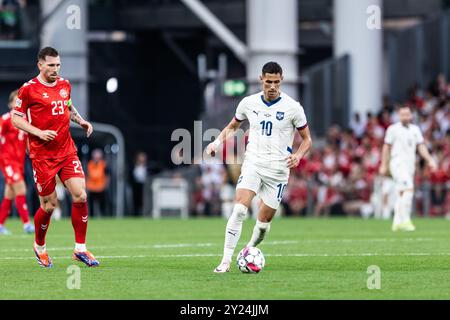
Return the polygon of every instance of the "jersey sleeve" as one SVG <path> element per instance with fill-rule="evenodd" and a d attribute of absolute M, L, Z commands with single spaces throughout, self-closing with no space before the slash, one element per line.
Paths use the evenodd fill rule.
<path fill-rule="evenodd" d="M 297 103 L 296 107 L 295 105 L 295 110 L 293 118 L 293 124 L 296 129 L 301 130 L 307 127 L 308 126 L 306 116 L 303 108 L 300 103 Z"/>
<path fill-rule="evenodd" d="M 243 99 L 242 99 L 238 106 L 236 110 L 235 117 L 236 120 L 240 122 L 241 122 L 247 119 L 247 114 L 246 116 L 247 110 L 247 102 L 246 104 L 247 99 L 245 98 Z"/>
<path fill-rule="evenodd" d="M 13 112 L 13 113 L 22 117 L 26 117 L 27 112 L 28 108 L 28 97 L 29 93 L 28 91 L 27 84 L 25 84 L 19 91 L 15 102 L 15 106 Z"/>
<path fill-rule="evenodd" d="M 417 145 L 419 145 L 423 143 L 424 143 L 424 138 L 421 131 L 417 126 L 416 129 L 416 133 Z"/>
<path fill-rule="evenodd" d="M 391 125 L 386 131 L 385 137 L 384 139 L 384 143 L 387 144 L 392 145 L 394 140 L 394 135 L 393 128 Z"/>

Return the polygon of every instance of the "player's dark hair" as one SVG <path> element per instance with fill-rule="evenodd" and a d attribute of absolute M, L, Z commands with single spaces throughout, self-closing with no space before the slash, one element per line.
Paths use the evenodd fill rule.
<path fill-rule="evenodd" d="M 45 60 L 47 56 L 54 57 L 58 57 L 59 55 L 58 51 L 55 49 L 51 47 L 46 47 L 42 49 L 41 49 L 38 54 L 38 61 L 42 60 L 46 61 Z"/>
<path fill-rule="evenodd" d="M 278 74 L 282 75 L 282 71 L 283 73 L 281 66 L 277 63 L 272 61 L 265 64 L 262 69 L 262 73 L 263 77 L 266 73 L 273 74 Z"/>

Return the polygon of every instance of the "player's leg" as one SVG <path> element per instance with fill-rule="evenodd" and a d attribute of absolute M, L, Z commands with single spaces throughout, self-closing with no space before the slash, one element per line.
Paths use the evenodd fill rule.
<path fill-rule="evenodd" d="M 414 191 L 413 189 L 405 189 L 407 190 L 398 191 L 396 200 L 395 204 L 394 215 L 394 222 L 392 228 L 393 231 L 414 231 L 416 227 L 412 224 L 411 219 L 412 204 Z"/>
<path fill-rule="evenodd" d="M 223 256 L 222 260 L 220 264 L 214 271 L 217 273 L 221 273 L 229 271 L 233 254 L 240 237 L 242 229 L 243 222 L 245 219 L 250 205 L 253 198 L 256 194 L 254 191 L 246 189 L 237 189 L 236 191 L 235 204 L 231 215 L 228 220 L 225 232 L 225 238 Z"/>
<path fill-rule="evenodd" d="M 13 197 L 14 199 L 14 193 L 12 188 L 10 184 L 6 184 L 5 186 L 4 195 L 2 202 L 0 206 L 0 235 L 8 235 L 12 233 L 3 225 L 8 217 L 11 210 L 12 202 Z"/>
<path fill-rule="evenodd" d="M 271 222 L 275 214 L 277 209 L 275 209 L 265 204 L 262 200 L 261 203 L 257 219 L 253 231 L 251 239 L 248 243 L 246 247 L 254 247 L 261 243 L 270 229 Z"/>
<path fill-rule="evenodd" d="M 87 230 L 88 212 L 87 199 L 87 195 L 85 189 L 85 180 L 81 178 L 71 178 L 63 182 L 64 183 L 70 194 L 72 198 L 72 223 L 75 235 L 76 245 L 75 249 L 78 251 L 86 251 L 86 247 L 85 243 Z"/>
<path fill-rule="evenodd" d="M 73 177 L 65 180 L 64 175 L 60 177 L 72 197 L 72 223 L 75 235 L 75 248 L 73 258 L 82 262 L 90 267 L 99 265 L 99 263 L 93 255 L 86 249 L 86 239 L 88 220 L 88 209 L 86 187 L 85 178 L 77 177 Z"/>
<path fill-rule="evenodd" d="M 225 232 L 225 239 L 222 263 L 213 271 L 217 273 L 221 273 L 229 271 L 231 262 L 235 249 L 240 237 L 243 223 L 247 215 L 248 210 L 254 197 L 259 189 L 261 182 L 259 175 L 256 171 L 256 169 L 252 164 L 244 163 L 241 169 L 241 175 L 238 180 L 236 188 L 235 202 L 232 213 L 228 220 Z"/>
<path fill-rule="evenodd" d="M 396 198 L 395 186 L 394 182 L 391 177 L 386 177 L 386 188 L 385 192 L 386 196 L 386 204 L 384 208 L 383 209 L 383 219 L 387 220 L 391 219 L 393 210 L 394 210 Z"/>
<path fill-rule="evenodd" d="M 263 173 L 265 173 L 262 178 L 262 182 L 259 194 L 261 198 L 261 203 L 260 208 L 250 241 L 248 242 L 247 247 L 251 246 L 252 247 L 256 246 L 261 243 L 270 230 L 271 222 L 280 204 L 288 182 L 289 174 L 282 174 L 268 170 Z"/>
<path fill-rule="evenodd" d="M 15 196 L 15 204 L 20 217 L 23 223 L 23 228 L 26 233 L 34 233 L 34 227 L 30 222 L 29 213 L 26 201 L 26 186 L 23 179 L 18 182 L 13 184 L 12 186 Z"/>
<path fill-rule="evenodd" d="M 403 212 L 404 217 L 403 226 L 403 230 L 406 231 L 414 231 L 415 227 L 412 223 L 411 218 L 412 210 L 412 206 L 414 195 L 414 190 L 413 188 L 409 188 L 405 190 L 404 190 L 401 196 L 401 204 Z"/>
<path fill-rule="evenodd" d="M 52 267 L 52 261 L 49 257 L 46 248 L 46 236 L 50 223 L 53 212 L 57 204 L 56 183 L 55 177 L 58 170 L 59 162 L 53 161 L 46 159 L 38 159 L 32 159 L 33 175 L 37 191 L 39 196 L 40 206 L 34 216 L 35 236 L 34 251 L 36 255 L 39 265 L 47 268 Z"/>
<path fill-rule="evenodd" d="M 413 178 L 407 171 L 398 167 L 396 171 L 392 170 L 391 171 L 393 175 L 396 187 L 396 199 L 394 209 L 394 219 L 392 229 L 394 231 L 402 230 L 403 231 L 414 231 L 415 228 L 411 221 L 412 204 L 414 193 L 413 182 Z"/>
<path fill-rule="evenodd" d="M 34 249 L 37 259 L 38 263 L 42 266 L 47 268 L 52 267 L 52 261 L 48 255 L 46 248 L 46 236 L 49 226 L 51 219 L 52 214 L 56 206 L 57 202 L 57 196 L 53 186 L 53 191 L 48 195 L 42 196 L 41 194 L 39 197 L 40 202 L 40 206 L 34 217 L 35 233 L 35 238 Z"/>

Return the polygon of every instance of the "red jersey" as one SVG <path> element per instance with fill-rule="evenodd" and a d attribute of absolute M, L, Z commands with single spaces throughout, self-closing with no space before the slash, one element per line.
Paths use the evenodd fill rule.
<path fill-rule="evenodd" d="M 24 166 L 27 141 L 27 133 L 14 127 L 11 120 L 11 114 L 8 112 L 1 117 L 2 121 L 0 128 L 0 144 L 1 160 L 4 165 L 8 165 L 12 163 L 21 164 L 19 165 Z"/>
<path fill-rule="evenodd" d="M 38 76 L 23 85 L 19 91 L 14 113 L 23 117 L 27 117 L 29 122 L 34 126 L 42 130 L 52 130 L 57 132 L 57 136 L 54 140 L 46 142 L 33 135 L 29 135 L 30 149 L 30 158 L 49 159 L 54 159 L 63 158 L 77 151 L 73 140 L 69 130 L 70 126 L 70 114 L 69 107 L 70 103 L 71 87 L 69 81 L 59 77 L 53 84 L 45 83 Z"/>

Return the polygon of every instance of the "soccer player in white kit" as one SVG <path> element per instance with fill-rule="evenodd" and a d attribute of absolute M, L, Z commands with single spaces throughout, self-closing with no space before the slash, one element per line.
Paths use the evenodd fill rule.
<path fill-rule="evenodd" d="M 250 128 L 248 142 L 240 175 L 236 188 L 235 205 L 226 227 L 225 235 L 224 254 L 221 262 L 214 272 L 219 273 L 229 272 L 234 251 L 240 237 L 243 222 L 254 196 L 258 193 L 262 199 L 253 233 L 247 247 L 256 246 L 262 241 L 269 230 L 271 221 L 280 203 L 289 178 L 290 169 L 298 166 L 300 161 L 310 149 L 312 145 L 311 137 L 303 107 L 296 101 L 280 90 L 283 75 L 281 66 L 275 62 L 268 62 L 263 66 L 260 78 L 264 91 L 245 97 L 238 105 L 235 116 L 214 142 L 210 143 L 205 150 L 207 154 L 214 154 L 222 143 L 232 136 L 244 120 L 248 120 Z M 298 150 L 293 153 L 292 146 L 294 135 L 298 130 L 303 140 Z"/>
<path fill-rule="evenodd" d="M 388 127 L 385 137 L 382 153 L 382 162 L 379 171 L 380 175 L 386 175 L 389 170 L 394 180 L 396 192 L 396 198 L 394 210 L 394 218 L 392 228 L 393 231 L 414 231 L 415 227 L 411 221 L 411 215 L 414 190 L 414 176 L 416 164 L 416 149 L 427 162 L 431 170 L 435 170 L 437 166 L 424 143 L 424 139 L 418 126 L 411 123 L 413 117 L 411 110 L 408 106 L 403 106 L 398 110 L 399 122 L 395 123 Z"/>

